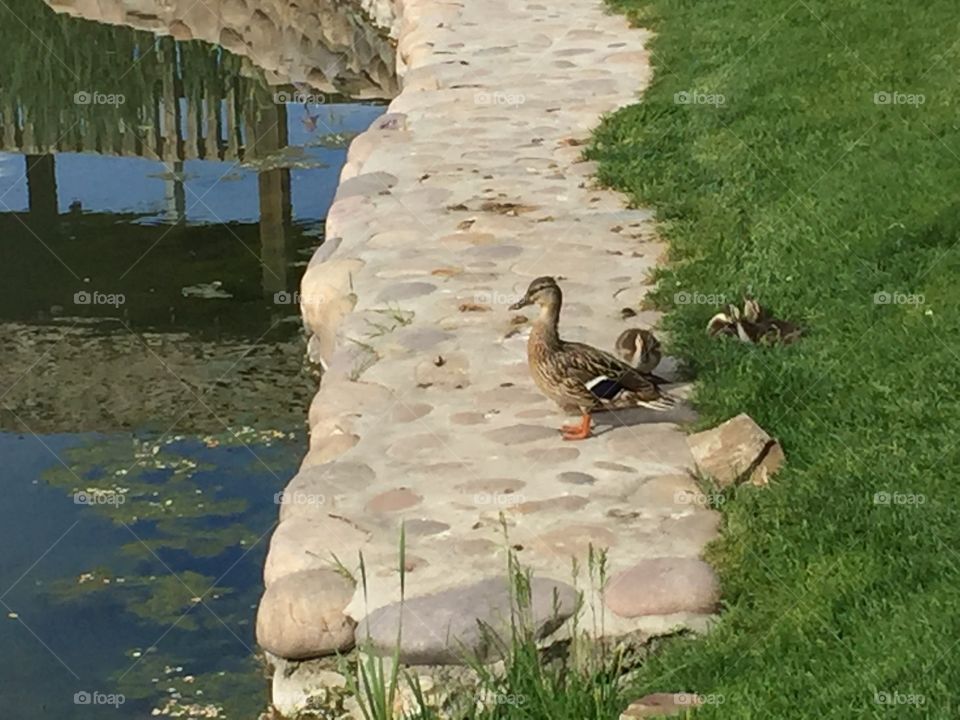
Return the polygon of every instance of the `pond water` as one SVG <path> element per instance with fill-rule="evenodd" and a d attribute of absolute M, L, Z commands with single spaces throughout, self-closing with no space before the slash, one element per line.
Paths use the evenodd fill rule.
<path fill-rule="evenodd" d="M 336 187 L 347 141 L 384 111 L 381 103 L 315 96 L 306 104 L 286 102 L 249 63 L 213 47 L 53 15 L 39 0 L 20 0 L 5 9 L 31 25 L 15 29 L 11 17 L 0 17 L 0 57 L 6 70 L 0 85 L 0 440 L 3 496 L 0 517 L 0 715 L 25 719 L 153 716 L 255 718 L 267 703 L 267 682 L 256 654 L 253 627 L 266 545 L 277 518 L 276 494 L 295 471 L 304 452 L 306 407 L 318 381 L 306 365 L 298 309 L 290 298 L 314 249 L 323 242 L 323 221 Z M 92 79 L 126 99 L 123 105 L 83 101 Z"/>

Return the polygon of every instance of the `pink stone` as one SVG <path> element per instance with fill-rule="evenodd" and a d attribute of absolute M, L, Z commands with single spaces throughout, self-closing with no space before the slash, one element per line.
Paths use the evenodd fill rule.
<path fill-rule="evenodd" d="M 450 416 L 450 423 L 462 425 L 474 425 L 486 422 L 486 418 L 482 413 L 468 412 L 463 412 L 459 413 L 456 413 Z"/>
<path fill-rule="evenodd" d="M 616 545 L 617 541 L 612 532 L 602 527 L 594 525 L 568 525 L 545 533 L 534 539 L 533 548 L 541 554 L 549 554 L 559 556 L 575 556 L 582 557 L 587 555 L 591 547 L 595 550 Z"/>
<path fill-rule="evenodd" d="M 588 501 L 587 498 L 579 496 L 561 496 L 543 500 L 524 502 L 517 505 L 512 509 L 516 512 L 522 514 L 530 514 L 540 512 L 572 512 L 580 509 L 587 505 Z"/>
<path fill-rule="evenodd" d="M 715 611 L 720 594 L 719 583 L 713 570 L 705 561 L 695 558 L 661 557 L 642 561 L 630 568 L 617 574 L 610 579 L 604 591 L 605 605 L 618 616 L 629 618 L 652 615 L 668 615 L 681 612 L 708 613 Z"/>
<path fill-rule="evenodd" d="M 407 488 L 399 488 L 375 495 L 367 504 L 366 509 L 370 512 L 377 513 L 394 512 L 415 506 L 422 501 L 422 497 Z"/>

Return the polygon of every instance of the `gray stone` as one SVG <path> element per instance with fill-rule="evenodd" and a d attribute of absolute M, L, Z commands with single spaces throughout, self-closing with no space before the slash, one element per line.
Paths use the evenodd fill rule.
<path fill-rule="evenodd" d="M 484 435 L 494 441 L 507 446 L 537 441 L 549 438 L 558 438 L 557 430 L 542 426 L 520 424 L 489 431 Z"/>
<path fill-rule="evenodd" d="M 636 468 L 618 463 L 606 461 L 598 461 L 593 464 L 598 468 L 616 472 L 631 473 L 637 473 Z"/>
<path fill-rule="evenodd" d="M 578 485 L 592 485 L 596 482 L 596 478 L 589 474 L 575 471 L 567 471 L 559 474 L 558 478 L 561 482 Z"/>
<path fill-rule="evenodd" d="M 374 172 L 359 175 L 342 182 L 339 186 L 335 197 L 335 201 L 357 196 L 366 197 L 373 196 L 387 192 L 397 183 L 397 178 L 389 173 L 381 172 Z"/>
<path fill-rule="evenodd" d="M 332 570 L 316 569 L 293 573 L 280 578 L 266 589 L 259 605 L 256 623 L 257 642 L 264 649 L 280 657 L 291 659 L 303 659 L 330 654 L 350 648 L 353 643 L 354 622 L 342 612 L 354 594 L 354 584 Z"/>
<path fill-rule="evenodd" d="M 537 638 L 543 638 L 557 629 L 577 608 L 577 591 L 565 583 L 542 578 L 532 578 L 530 590 L 530 607 L 519 610 L 506 577 L 493 577 L 468 585 L 392 604 L 374 611 L 357 626 L 355 635 L 358 646 L 386 656 L 394 652 L 399 628 L 401 632 L 399 652 L 401 662 L 419 665 L 467 664 L 468 657 L 485 663 L 499 659 L 496 638 L 509 641 L 512 617 L 521 617 L 520 612 L 528 616 L 531 628 Z"/>
<path fill-rule="evenodd" d="M 377 301 L 383 303 L 397 302 L 414 298 L 429 294 L 435 291 L 437 286 L 431 283 L 425 282 L 406 282 L 404 283 L 397 283 L 384 287 L 377 295 Z"/>
<path fill-rule="evenodd" d="M 327 568 L 338 558 L 345 562 L 352 562 L 357 556 L 357 552 L 364 549 L 369 537 L 369 533 L 352 524 L 348 520 L 326 514 L 319 514 L 308 517 L 297 515 L 284 519 L 275 530 L 271 540 L 264 567 L 264 582 L 267 587 L 285 576 L 302 570 Z"/>
<path fill-rule="evenodd" d="M 280 505 L 280 521 L 297 514 L 310 514 L 314 512 L 330 512 L 336 504 L 336 496 L 355 493 L 371 484 L 376 477 L 374 471 L 366 463 L 333 461 L 303 469 L 290 481 L 284 491 L 277 495 L 276 499 Z"/>

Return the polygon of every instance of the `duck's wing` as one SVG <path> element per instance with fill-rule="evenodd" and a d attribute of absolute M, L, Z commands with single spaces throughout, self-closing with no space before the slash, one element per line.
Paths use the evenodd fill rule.
<path fill-rule="evenodd" d="M 625 390 L 635 394 L 639 400 L 656 400 L 663 397 L 653 376 L 640 372 L 610 354 L 586 344 L 570 342 L 564 342 L 558 355 L 558 361 L 564 366 L 566 379 L 586 387 L 599 401 L 612 401 Z"/>

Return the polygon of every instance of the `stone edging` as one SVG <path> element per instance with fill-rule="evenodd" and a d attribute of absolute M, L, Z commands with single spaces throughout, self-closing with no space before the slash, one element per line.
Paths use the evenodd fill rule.
<path fill-rule="evenodd" d="M 634 102 L 650 79 L 645 33 L 606 11 L 600 0 L 572 0 L 561 5 L 488 0 L 466 3 L 408 0 L 399 4 L 398 62 L 403 90 L 373 127 L 353 141 L 327 221 L 327 241 L 312 259 L 301 284 L 301 303 L 311 356 L 325 365 L 325 377 L 310 409 L 311 448 L 287 490 L 264 570 L 267 589 L 258 618 L 258 638 L 266 650 L 296 658 L 349 649 L 357 632 L 384 646 L 394 636 L 400 595 L 397 548 L 401 521 L 406 526 L 406 612 L 402 656 L 410 663 L 449 662 L 450 632 L 461 619 L 502 611 L 504 588 L 489 580 L 507 567 L 502 518 L 520 562 L 569 598 L 573 556 L 584 569 L 589 548 L 606 547 L 610 578 L 605 595 L 580 577 L 586 608 L 604 608 L 606 634 L 652 636 L 684 627 L 704 628 L 718 599 L 716 577 L 698 556 L 718 531 L 719 514 L 706 507 L 689 472 L 694 463 L 678 421 L 690 418 L 688 409 L 665 418 L 645 412 L 582 443 L 563 443 L 555 429 L 566 419 L 536 392 L 526 369 L 524 325 L 512 324 L 507 305 L 539 274 L 557 275 L 567 297 L 561 324 L 565 336 L 609 348 L 624 326 L 656 323 L 657 314 L 638 310 L 661 252 L 650 211 L 624 209 L 623 197 L 593 185 L 594 163 L 581 161 L 581 146 L 604 113 Z M 368 592 L 343 579 L 359 575 L 357 554 L 364 551 Z M 627 322 L 620 318 L 624 306 L 639 313 Z"/>

